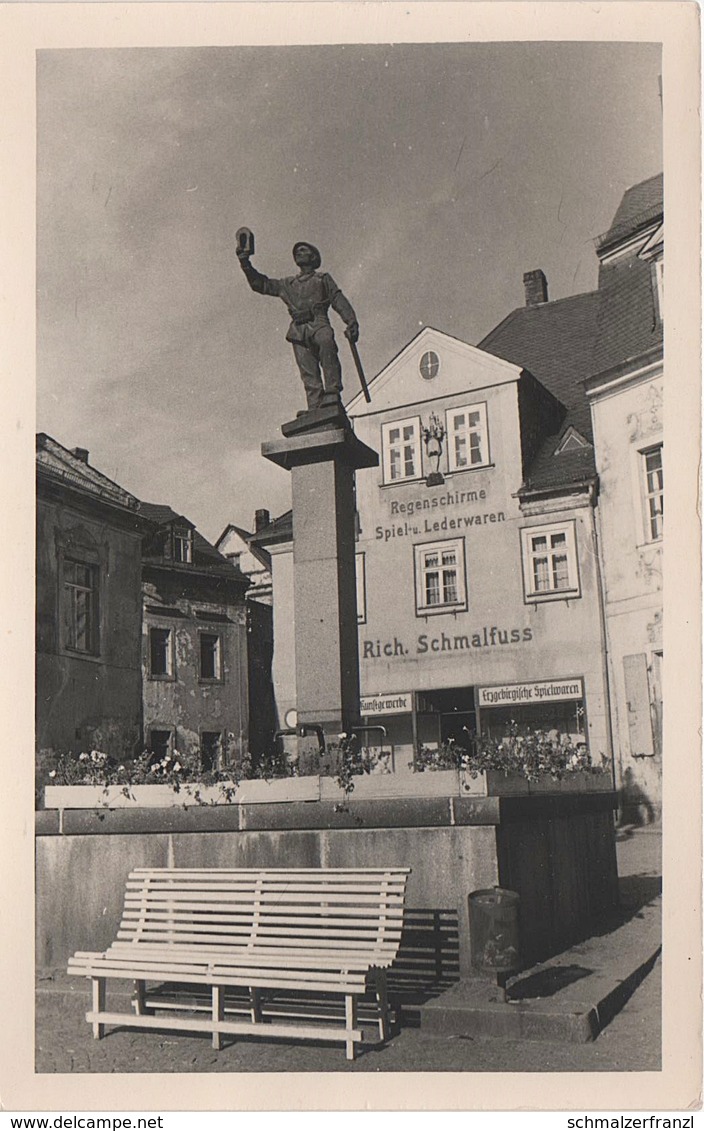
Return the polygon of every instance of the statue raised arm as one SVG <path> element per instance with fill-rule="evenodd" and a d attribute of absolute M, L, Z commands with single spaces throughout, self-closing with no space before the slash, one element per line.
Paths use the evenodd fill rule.
<path fill-rule="evenodd" d="M 285 338 L 291 343 L 304 387 L 309 410 L 339 403 L 342 389 L 342 375 L 337 346 L 327 312 L 331 306 L 346 323 L 345 335 L 353 346 L 358 341 L 359 329 L 355 311 L 330 274 L 317 270 L 321 265 L 321 257 L 317 247 L 302 240 L 293 246 L 293 258 L 299 270 L 297 275 L 278 279 L 270 278 L 256 270 L 250 262 L 254 249 L 254 238 L 247 228 L 237 232 L 237 256 L 246 279 L 254 292 L 283 299 L 292 320 Z"/>

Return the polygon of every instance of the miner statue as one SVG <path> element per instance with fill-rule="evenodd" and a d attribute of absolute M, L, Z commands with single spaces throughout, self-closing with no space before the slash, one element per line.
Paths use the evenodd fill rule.
<path fill-rule="evenodd" d="M 331 306 L 346 323 L 345 335 L 349 341 L 366 400 L 369 396 L 356 347 L 359 334 L 359 328 L 355 311 L 329 273 L 319 271 L 322 257 L 316 246 L 301 240 L 293 246 L 293 258 L 299 274 L 278 279 L 270 278 L 256 270 L 250 261 L 254 251 L 254 236 L 248 228 L 240 228 L 236 235 L 236 254 L 250 287 L 257 293 L 281 298 L 286 305 L 291 319 L 285 339 L 291 343 L 305 391 L 308 411 L 341 408 L 342 374 L 337 345 L 327 312 Z"/>

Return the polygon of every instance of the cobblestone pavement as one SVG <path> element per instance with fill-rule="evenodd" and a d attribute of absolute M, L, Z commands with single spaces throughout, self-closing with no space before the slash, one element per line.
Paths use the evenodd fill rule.
<path fill-rule="evenodd" d="M 212 1049 L 209 1036 L 110 1029 L 101 1041 L 95 1041 L 84 1016 L 89 1004 L 88 984 L 61 976 L 55 981 L 40 982 L 37 1003 L 36 1071 L 40 1073 L 373 1072 L 436 1071 L 488 1072 L 605 1071 L 658 1071 L 660 1065 L 661 968 L 659 960 L 619 1013 L 593 1043 L 579 1045 L 495 1038 L 435 1037 L 407 1024 L 383 1047 L 366 1046 L 352 1063 L 345 1059 L 343 1046 L 289 1041 L 267 1041 L 248 1037 L 227 1042 L 218 1054 Z M 660 874 L 660 838 L 652 833 L 621 834 L 618 845 L 619 868 L 627 904 L 635 907 L 652 897 Z"/>
<path fill-rule="evenodd" d="M 382 1048 L 366 1047 L 353 1062 L 346 1061 L 342 1045 L 321 1045 L 310 1042 L 238 1040 L 215 1053 L 207 1036 L 109 1029 L 102 1041 L 94 1041 L 84 1016 L 88 1003 L 87 986 L 80 992 L 40 994 L 38 1003 L 36 1069 L 37 1073 L 282 1072 L 376 1072 L 431 1071 L 535 1072 L 558 1071 L 657 1071 L 660 1066 L 660 966 L 659 961 L 626 1005 L 595 1042 L 583 1045 L 497 1039 L 432 1037 L 419 1030 L 405 1027 Z"/>

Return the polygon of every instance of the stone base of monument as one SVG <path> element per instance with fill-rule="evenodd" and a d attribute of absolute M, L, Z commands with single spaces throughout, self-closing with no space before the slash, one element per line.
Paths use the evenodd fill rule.
<path fill-rule="evenodd" d="M 306 728 L 308 734 L 323 731 L 326 741 L 336 741 L 340 732 L 347 732 L 360 721 L 359 665 L 355 567 L 355 510 L 354 477 L 357 469 L 378 466 L 379 456 L 354 435 L 340 402 L 311 411 L 282 427 L 285 438 L 261 445 L 264 457 L 291 472 L 293 521 L 293 580 L 297 726 Z M 300 757 L 306 753 L 306 742 L 297 745 Z"/>
<path fill-rule="evenodd" d="M 294 420 L 284 423 L 281 427 L 281 431 L 284 437 L 291 437 L 332 427 L 350 427 L 349 421 L 344 408 L 338 396 L 326 394 L 322 405 L 316 409 L 312 409 L 299 413 Z"/>

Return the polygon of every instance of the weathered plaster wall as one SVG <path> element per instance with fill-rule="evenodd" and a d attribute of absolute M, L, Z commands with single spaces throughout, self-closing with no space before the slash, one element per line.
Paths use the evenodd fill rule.
<path fill-rule="evenodd" d="M 140 568 L 140 536 L 66 505 L 37 498 L 37 589 L 36 654 L 37 688 L 36 749 L 78 750 L 96 747 L 118 755 L 131 750 L 140 737 L 141 709 L 140 631 L 141 617 Z M 80 656 L 65 650 L 61 636 L 61 586 L 58 551 L 60 545 L 89 546 L 99 566 L 100 647 L 98 656 Z"/>
<path fill-rule="evenodd" d="M 613 692 L 614 740 L 619 784 L 623 788 L 627 805 L 643 820 L 657 818 L 661 803 L 662 753 L 660 749 L 657 718 L 658 666 L 663 647 L 663 542 L 649 538 L 644 500 L 643 450 L 663 442 L 663 378 L 661 366 L 643 378 L 620 384 L 593 399 L 592 407 L 598 468 L 600 477 L 599 520 L 604 573 L 609 659 Z M 627 657 L 642 657 L 642 680 L 628 683 L 627 666 L 638 662 Z M 651 742 L 645 757 L 643 746 L 648 746 L 648 730 Z"/>
<path fill-rule="evenodd" d="M 168 579 L 159 584 L 147 578 L 144 583 L 145 610 L 142 631 L 143 692 L 145 740 L 151 727 L 176 730 L 176 749 L 184 752 L 199 746 L 201 731 L 227 732 L 231 736 L 232 750 L 239 754 L 246 752 L 248 741 L 248 671 L 246 610 L 243 603 L 236 605 L 227 602 L 216 590 L 205 588 L 186 597 Z M 149 629 L 154 626 L 168 628 L 173 636 L 173 669 L 170 677 L 151 678 L 149 658 Z M 200 678 L 200 632 L 217 633 L 221 636 L 222 681 L 209 683 Z M 180 616 L 161 615 L 153 610 L 162 607 L 180 610 Z"/>

